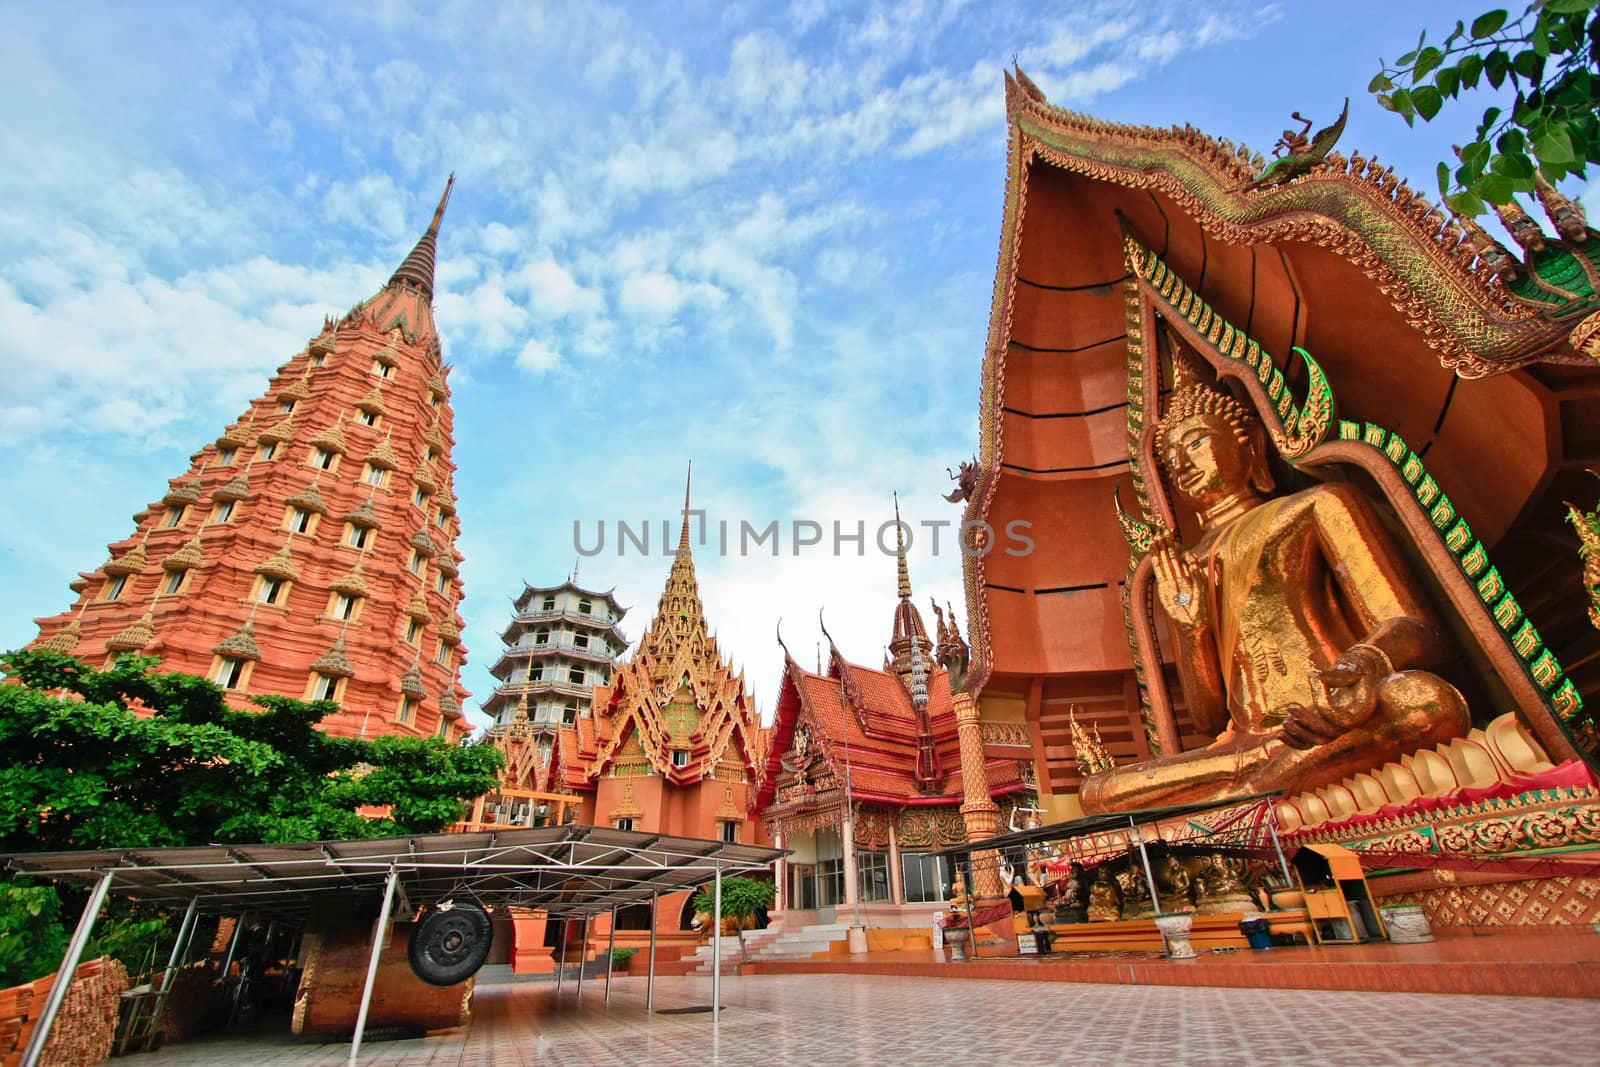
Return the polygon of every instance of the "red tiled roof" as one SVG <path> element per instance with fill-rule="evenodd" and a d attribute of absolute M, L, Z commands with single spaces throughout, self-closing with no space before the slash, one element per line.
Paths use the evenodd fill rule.
<path fill-rule="evenodd" d="M 805 720 L 839 780 L 844 780 L 848 763 L 852 794 L 856 799 L 914 805 L 957 806 L 964 797 L 957 729 L 946 672 L 940 669 L 928 679 L 928 712 L 940 774 L 936 790 L 922 791 L 916 780 L 917 718 L 908 691 L 894 674 L 837 659 L 828 675 L 809 672 L 788 657 L 757 808 L 769 807 L 775 797 L 778 778 L 797 723 Z M 993 761 L 986 767 L 991 795 L 1004 795 L 1024 788 L 1014 761 Z"/>

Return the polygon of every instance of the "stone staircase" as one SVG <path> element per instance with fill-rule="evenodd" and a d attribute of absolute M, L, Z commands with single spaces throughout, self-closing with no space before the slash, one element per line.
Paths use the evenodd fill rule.
<path fill-rule="evenodd" d="M 758 947 L 751 947 L 750 960 L 780 960 L 811 959 L 815 953 L 827 952 L 834 943 L 844 942 L 848 940 L 849 923 L 835 923 L 809 925 L 792 931 L 781 932 Z"/>

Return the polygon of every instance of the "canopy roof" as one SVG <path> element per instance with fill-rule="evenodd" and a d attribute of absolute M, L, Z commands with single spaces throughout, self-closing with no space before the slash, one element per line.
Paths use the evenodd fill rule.
<path fill-rule="evenodd" d="M 1272 819 L 1271 793 L 1233 799 L 1093 815 L 1050 825 L 1008 833 L 948 848 L 932 854 L 949 856 L 988 851 L 1002 852 L 1020 849 L 1039 851 L 1045 846 L 1069 842 L 1085 842 L 1071 853 L 1083 862 L 1093 864 L 1137 846 L 1134 829 L 1151 844 L 1205 846 L 1213 850 L 1260 849 Z"/>
<path fill-rule="evenodd" d="M 719 869 L 725 874 L 762 870 L 787 852 L 778 849 L 580 825 L 323 842 L 31 853 L 0 855 L 4 870 L 87 885 L 112 871 L 111 891 L 135 899 L 177 905 L 196 900 L 209 913 L 255 913 L 302 919 L 331 895 L 381 897 L 391 864 L 397 871 L 402 899 L 412 905 L 450 898 L 542 910 L 557 916 L 582 916 L 650 900 L 653 893 L 692 889 L 710 880 Z"/>

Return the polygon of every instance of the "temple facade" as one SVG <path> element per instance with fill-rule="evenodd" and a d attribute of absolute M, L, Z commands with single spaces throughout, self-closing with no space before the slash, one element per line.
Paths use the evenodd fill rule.
<path fill-rule="evenodd" d="M 460 583 L 450 392 L 432 307 L 437 236 L 450 191 L 449 184 L 425 233 L 382 289 L 322 330 L 273 374 L 267 390 L 214 440 L 200 448 L 163 494 L 134 516 L 134 531 L 110 545 L 107 561 L 70 583 L 77 600 L 67 611 L 37 620 L 41 633 L 31 647 L 66 652 L 98 664 L 128 653 L 160 657 L 163 668 L 209 677 L 242 709 L 258 694 L 333 700 L 341 707 L 322 727 L 339 735 L 432 735 L 455 739 L 470 727 L 462 717 Z"/>
<path fill-rule="evenodd" d="M 767 740 L 741 673 L 733 671 L 708 628 L 698 590 L 691 548 L 686 491 L 684 520 L 676 553 L 655 615 L 632 654 L 605 681 L 595 680 L 589 709 L 559 733 L 554 786 L 584 798 L 580 821 L 642 831 L 751 843 L 759 839 L 759 828 L 751 816 L 755 782 Z"/>
<path fill-rule="evenodd" d="M 780 902 L 785 929 L 841 923 L 875 928 L 926 928 L 951 894 L 953 870 L 935 851 L 968 840 L 963 806 L 970 798 L 971 772 L 977 771 L 977 794 L 1004 828 L 1033 810 L 1032 755 L 1025 732 L 992 728 L 975 739 L 978 755 L 975 765 L 966 759 L 948 671 L 941 665 L 963 641 L 955 618 L 936 607 L 936 636 L 932 639 L 914 602 L 903 538 L 898 551 L 898 597 L 882 668 L 848 662 L 830 638 L 827 668 L 810 672 L 785 651 L 784 673 L 757 805 L 776 845 L 793 851 L 779 866 Z"/>
<path fill-rule="evenodd" d="M 1310 140 L 1285 134 L 1285 155 L 1274 163 L 1189 128 L 1161 130 L 1102 122 L 1052 106 L 1022 73 L 1006 79 L 1010 142 L 1001 247 L 981 392 L 979 457 L 963 474 L 971 679 L 982 729 L 1025 735 L 1050 819 L 1279 792 L 1273 815 L 1287 842 L 1336 842 L 1419 873 L 1374 882 L 1374 892 L 1421 903 L 1439 924 L 1588 923 L 1600 917 L 1600 882 L 1547 877 L 1530 886 L 1483 866 L 1488 858 L 1597 847 L 1600 645 L 1566 500 L 1592 508 L 1600 436 L 1600 242 L 1577 206 L 1540 180 L 1533 192 L 1544 226 L 1517 203 L 1496 209 L 1516 248 L 1428 203 L 1377 161 L 1333 150 L 1342 118 Z M 1017 520 L 1031 523 L 1032 552 L 1015 553 L 984 541 Z"/>

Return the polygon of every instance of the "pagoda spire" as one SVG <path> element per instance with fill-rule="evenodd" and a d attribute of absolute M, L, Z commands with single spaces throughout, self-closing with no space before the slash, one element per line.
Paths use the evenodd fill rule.
<path fill-rule="evenodd" d="M 423 235 L 391 277 L 388 284 L 390 288 L 410 286 L 418 289 L 431 304 L 433 292 L 438 233 L 454 182 L 453 171 L 449 177 L 431 222 Z"/>
<path fill-rule="evenodd" d="M 915 695 L 919 676 L 922 680 L 924 698 L 926 694 L 926 665 L 931 662 L 933 645 L 926 632 L 923 620 L 911 599 L 912 591 L 907 560 L 904 523 L 900 520 L 897 493 L 895 499 L 895 518 L 897 538 L 897 580 L 898 602 L 894 611 L 888 670 L 898 676 L 907 689 Z"/>
<path fill-rule="evenodd" d="M 898 504 L 897 491 L 894 495 L 894 505 L 897 541 L 898 573 L 898 596 L 903 601 L 909 601 L 912 595 L 912 591 L 909 577 L 904 532 L 905 527 L 901 520 Z"/>
<path fill-rule="evenodd" d="M 688 465 L 686 475 L 685 498 L 678 554 L 684 556 L 690 554 L 689 520 L 690 500 L 690 494 L 692 479 L 692 458 Z"/>

